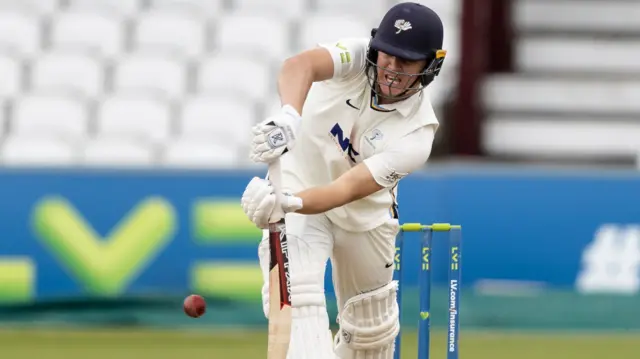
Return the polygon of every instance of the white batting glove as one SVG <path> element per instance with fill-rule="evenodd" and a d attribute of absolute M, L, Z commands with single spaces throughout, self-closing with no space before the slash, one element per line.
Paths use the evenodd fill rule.
<path fill-rule="evenodd" d="M 301 122 L 301 117 L 295 109 L 289 105 L 284 105 L 279 113 L 254 126 L 252 129 L 253 138 L 250 151 L 250 157 L 252 161 L 257 162 L 269 163 L 276 159 L 286 152 L 294 147 L 296 139 L 296 134 Z"/>
<path fill-rule="evenodd" d="M 254 177 L 247 186 L 242 196 L 241 203 L 244 212 L 251 221 L 258 227 L 264 229 L 268 228 L 269 223 L 274 223 L 282 218 L 274 215 L 276 207 L 276 195 L 273 187 L 269 180 Z M 302 208 L 302 199 L 289 193 L 282 193 L 280 200 L 280 205 L 284 213 L 294 212 Z"/>

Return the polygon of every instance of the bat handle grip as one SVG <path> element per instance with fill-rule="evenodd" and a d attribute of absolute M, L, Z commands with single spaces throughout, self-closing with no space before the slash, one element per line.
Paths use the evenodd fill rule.
<path fill-rule="evenodd" d="M 280 159 L 278 158 L 269 164 L 268 173 L 268 177 L 274 188 L 276 196 L 276 206 L 273 214 L 279 217 L 284 218 L 284 212 L 280 203 L 282 183 L 281 176 L 281 168 Z"/>

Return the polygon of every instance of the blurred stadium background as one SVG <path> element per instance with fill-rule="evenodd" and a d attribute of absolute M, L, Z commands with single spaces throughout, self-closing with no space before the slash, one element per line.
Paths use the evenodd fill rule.
<path fill-rule="evenodd" d="M 4 358 L 175 358 L 189 356 L 264 358 L 267 329 L 259 298 L 261 281 L 256 252 L 260 232 L 244 219 L 237 202 L 251 176 L 264 174 L 265 168 L 248 162 L 247 149 L 249 128 L 279 107 L 275 80 L 281 60 L 316 43 L 354 36 L 367 36 L 394 0 L 0 0 L 0 355 Z M 640 284 L 640 177 L 637 172 L 640 146 L 640 2 L 624 0 L 420 0 L 437 11 L 445 23 L 445 48 L 449 52 L 440 76 L 428 91 L 442 124 L 431 163 L 424 171 L 404 179 L 399 200 L 402 221 L 462 223 L 464 240 L 461 354 L 463 358 L 601 358 L 607 355 L 633 357 L 639 352 Z M 415 357 L 416 271 L 406 278 L 414 295 L 405 295 L 405 358 Z M 445 291 L 439 286 L 434 295 L 434 358 L 444 358 Z M 205 295 L 209 304 L 207 315 L 197 320 L 182 314 L 182 299 L 191 292 Z M 335 316 L 329 268 L 326 284 L 331 315 Z M 435 247 L 435 264 L 444 264 L 442 248 Z M 443 284 L 444 268 L 434 274 L 436 283 Z M 406 264 L 418 268 L 417 255 Z"/>

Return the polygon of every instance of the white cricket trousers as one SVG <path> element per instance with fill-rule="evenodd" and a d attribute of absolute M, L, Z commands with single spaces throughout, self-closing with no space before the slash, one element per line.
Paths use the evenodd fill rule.
<path fill-rule="evenodd" d="M 373 230 L 362 232 L 351 232 L 334 225 L 325 214 L 305 215 L 291 213 L 286 215 L 286 222 L 292 290 L 292 306 L 293 318 L 292 339 L 288 358 L 334 358 L 332 351 L 332 341 L 326 309 L 324 281 L 326 265 L 330 258 L 332 266 L 332 279 L 339 311 L 348 300 L 356 295 L 382 287 L 391 282 L 393 278 L 395 247 L 395 239 L 400 227 L 397 219 L 391 219 Z M 268 274 L 269 260 L 268 231 L 264 231 L 264 235 L 259 247 L 259 256 L 264 282 L 262 291 L 265 316 L 268 311 Z M 295 332 L 296 328 L 317 333 L 309 333 L 313 338 L 298 338 Z M 301 317 L 307 317 L 306 322 L 302 323 Z M 316 349 L 311 345 L 310 340 L 317 345 Z M 296 313 L 296 307 L 303 312 Z"/>

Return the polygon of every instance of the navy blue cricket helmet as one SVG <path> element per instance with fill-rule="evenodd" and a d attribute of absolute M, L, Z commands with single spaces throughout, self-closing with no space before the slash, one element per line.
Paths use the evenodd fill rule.
<path fill-rule="evenodd" d="M 380 93 L 377 86 L 377 59 L 379 51 L 407 61 L 415 61 L 426 60 L 426 65 L 422 72 L 417 74 L 398 73 L 387 69 L 384 70 L 401 75 L 417 77 L 414 81 L 410 81 L 401 94 L 393 97 L 394 100 L 409 97 L 414 93 L 421 90 L 431 83 L 440 71 L 446 55 L 446 51 L 442 49 L 444 33 L 443 24 L 439 16 L 431 9 L 421 4 L 410 2 L 404 2 L 391 7 L 381 21 L 378 27 L 373 29 L 367 55 L 366 73 L 373 91 L 379 96 L 388 98 L 391 96 Z"/>

